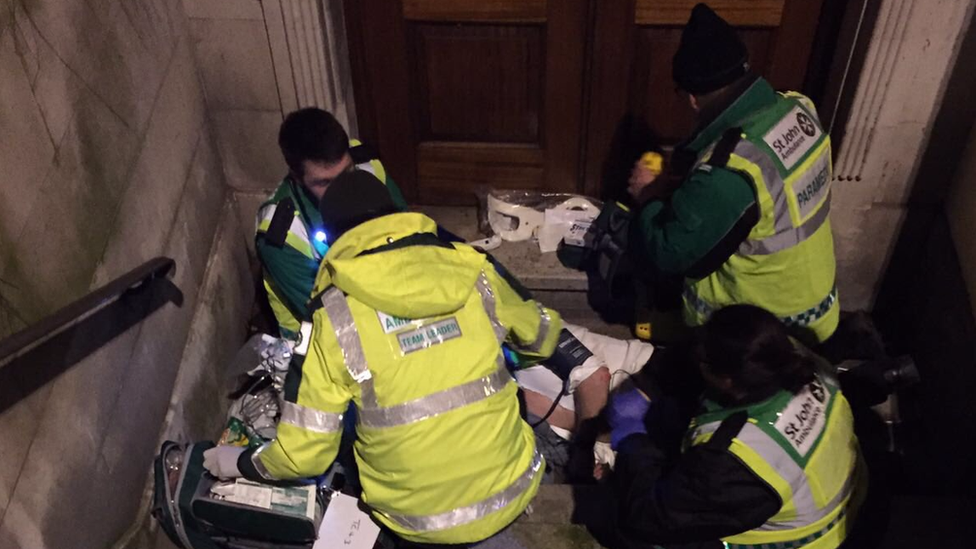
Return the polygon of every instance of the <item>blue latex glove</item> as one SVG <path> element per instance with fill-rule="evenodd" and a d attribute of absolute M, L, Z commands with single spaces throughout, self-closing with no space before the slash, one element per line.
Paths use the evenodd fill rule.
<path fill-rule="evenodd" d="M 619 393 L 613 397 L 607 410 L 607 419 L 611 428 L 611 446 L 613 450 L 617 450 L 620 443 L 630 435 L 638 433 L 647 433 L 644 419 L 650 407 L 650 400 L 637 389 L 633 388 Z"/>

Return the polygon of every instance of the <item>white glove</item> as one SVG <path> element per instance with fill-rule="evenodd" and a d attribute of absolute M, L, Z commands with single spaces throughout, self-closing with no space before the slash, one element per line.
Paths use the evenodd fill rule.
<path fill-rule="evenodd" d="M 204 467 L 214 476 L 223 479 L 233 478 L 242 476 L 237 466 L 238 458 L 246 450 L 242 447 L 224 445 L 219 445 L 204 452 Z"/>

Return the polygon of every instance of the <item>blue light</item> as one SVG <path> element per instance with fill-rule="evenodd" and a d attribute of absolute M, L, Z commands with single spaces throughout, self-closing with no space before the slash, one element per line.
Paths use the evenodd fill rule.
<path fill-rule="evenodd" d="M 315 232 L 314 237 L 316 241 L 321 242 L 325 242 L 327 238 L 327 236 L 325 232 L 320 230 Z"/>

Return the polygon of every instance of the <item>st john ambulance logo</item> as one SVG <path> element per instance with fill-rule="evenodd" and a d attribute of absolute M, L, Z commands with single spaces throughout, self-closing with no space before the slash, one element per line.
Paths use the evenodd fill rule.
<path fill-rule="evenodd" d="M 763 136 L 763 140 L 776 155 L 786 170 L 790 170 L 815 146 L 822 135 L 822 131 L 810 115 L 797 105 L 781 119 Z"/>
<path fill-rule="evenodd" d="M 802 131 L 807 135 L 813 137 L 816 133 L 816 128 L 812 120 L 806 114 L 802 112 L 798 112 L 796 117 L 797 123 Z"/>

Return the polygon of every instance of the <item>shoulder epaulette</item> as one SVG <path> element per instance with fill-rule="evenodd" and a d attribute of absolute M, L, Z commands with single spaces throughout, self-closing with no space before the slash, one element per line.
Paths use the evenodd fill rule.
<path fill-rule="evenodd" d="M 281 249 L 284 245 L 295 214 L 295 209 L 291 198 L 286 198 L 277 203 L 275 211 L 265 235 L 265 240 L 268 244 Z"/>

